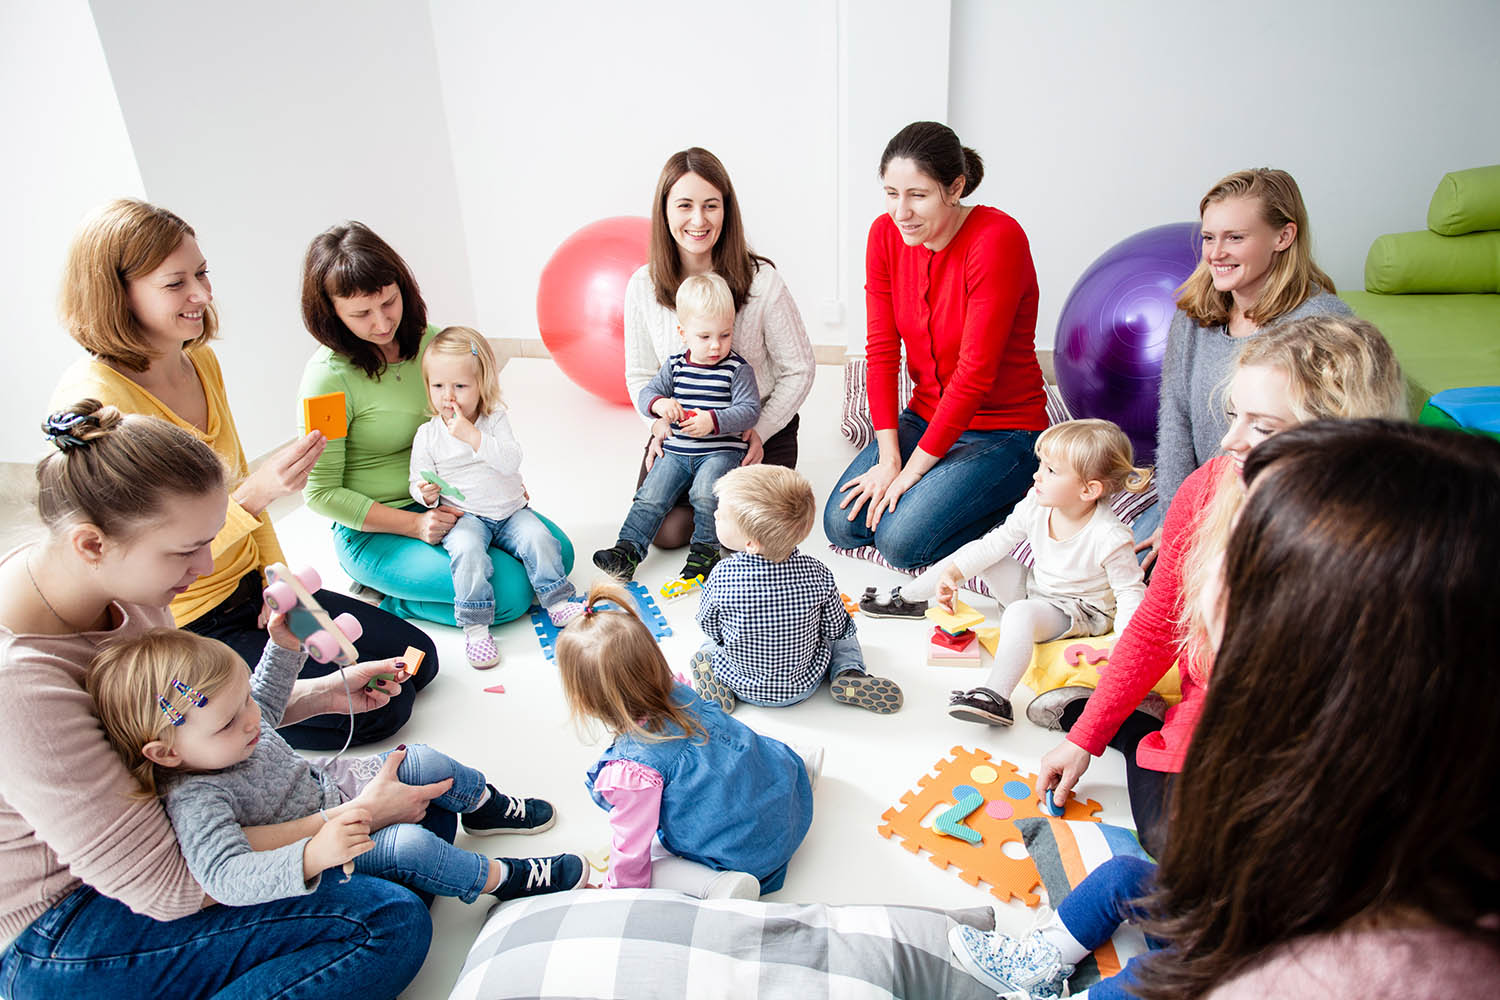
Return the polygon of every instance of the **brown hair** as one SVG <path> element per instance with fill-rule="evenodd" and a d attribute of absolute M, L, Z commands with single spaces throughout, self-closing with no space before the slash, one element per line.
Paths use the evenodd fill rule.
<path fill-rule="evenodd" d="M 1239 171 L 1222 178 L 1200 199 L 1200 218 L 1210 204 L 1234 198 L 1256 199 L 1265 222 L 1277 232 L 1290 222 L 1297 228 L 1291 245 L 1275 253 L 1268 277 L 1255 303 L 1244 316 L 1259 327 L 1267 325 L 1321 291 L 1331 294 L 1337 292 L 1332 279 L 1313 262 L 1307 211 L 1298 186 L 1289 173 L 1268 167 Z M 1195 269 L 1180 288 L 1177 304 L 1198 326 L 1217 326 L 1228 322 L 1233 301 L 1233 294 L 1214 289 L 1210 264 L 1201 255 Z"/>
<path fill-rule="evenodd" d="M 676 681 L 652 633 L 641 620 L 629 592 L 615 582 L 598 580 L 589 588 L 584 611 L 564 628 L 556 641 L 556 658 L 564 692 L 575 722 L 595 718 L 614 734 L 627 734 L 650 742 L 682 737 L 706 740 L 708 735 L 699 722 L 672 697 Z"/>
<path fill-rule="evenodd" d="M 960 176 L 965 180 L 959 197 L 970 196 L 979 185 L 984 174 L 982 157 L 973 149 L 962 145 L 954 131 L 943 123 L 918 120 L 903 128 L 889 141 L 880 158 L 879 175 L 883 177 L 889 161 L 895 158 L 909 158 L 922 173 L 933 179 L 946 191 Z"/>
<path fill-rule="evenodd" d="M 225 488 L 226 469 L 211 448 L 188 432 L 158 418 L 137 415 L 125 416 L 116 408 L 92 399 L 85 399 L 47 417 L 42 429 L 58 450 L 41 460 L 36 467 L 39 517 L 50 530 L 81 521 L 95 525 L 108 537 L 127 538 L 142 524 L 159 514 L 171 497 L 198 496 Z"/>
<path fill-rule="evenodd" d="M 134 199 L 118 199 L 106 205 L 84 223 L 72 241 L 64 270 L 59 304 L 61 319 L 71 336 L 90 354 L 131 371 L 143 372 L 157 356 L 129 307 L 127 284 L 154 271 L 188 237 L 195 237 L 195 231 L 184 220 L 168 210 Z M 216 308 L 210 303 L 204 307 L 203 330 L 188 346 L 205 343 L 214 338 L 218 327 Z"/>
<path fill-rule="evenodd" d="M 363 223 L 352 221 L 329 229 L 313 239 L 305 255 L 301 296 L 303 323 L 317 341 L 348 360 L 372 379 L 381 376 L 387 364 L 378 347 L 354 336 L 337 314 L 330 296 L 345 297 L 374 294 L 394 283 L 402 297 L 402 318 L 394 337 L 402 360 L 416 356 L 427 322 L 426 306 L 415 278 L 399 254 Z"/>
<path fill-rule="evenodd" d="M 1090 418 L 1070 420 L 1050 426 L 1037 438 L 1035 452 L 1039 458 L 1046 454 L 1070 467 L 1083 482 L 1098 481 L 1104 488 L 1096 502 L 1107 504 L 1118 492 L 1142 493 L 1150 485 L 1152 474 L 1150 468 L 1133 467 L 1133 450 L 1129 439 L 1117 424 L 1107 420 Z"/>
<path fill-rule="evenodd" d="M 183 717 L 194 710 L 189 699 L 176 689 L 173 682 L 178 680 L 209 699 L 247 669 L 244 660 L 224 643 L 180 629 L 158 628 L 104 644 L 87 670 L 86 686 L 110 743 L 140 785 L 143 798 L 157 794 L 156 766 L 140 752 L 148 743 L 159 740 L 169 748 L 173 746 L 177 729 L 157 699 L 162 698 Z"/>
<path fill-rule="evenodd" d="M 649 270 L 657 301 L 667 309 L 675 309 L 676 292 L 684 277 L 679 249 L 671 234 L 667 219 L 666 202 L 673 186 L 686 174 L 695 174 L 719 191 L 723 200 L 723 221 L 719 237 L 711 251 L 712 269 L 728 283 L 737 313 L 749 298 L 750 287 L 761 264 L 775 266 L 771 260 L 752 252 L 747 243 L 738 200 L 726 169 L 714 154 L 697 146 L 671 154 L 661 171 L 652 207 Z"/>
<path fill-rule="evenodd" d="M 421 367 L 424 381 L 428 378 L 428 360 L 436 356 L 470 357 L 474 360 L 477 371 L 475 380 L 479 395 L 478 415 L 489 415 L 502 406 L 498 375 L 499 366 L 488 340 L 477 331 L 467 326 L 451 326 L 443 329 L 429 344 L 423 354 Z M 434 413 L 429 396 L 428 413 Z"/>
<path fill-rule="evenodd" d="M 1491 737 L 1500 684 L 1484 623 L 1493 612 L 1496 566 L 1500 566 L 1500 444 L 1486 438 L 1388 421 L 1322 421 L 1291 429 L 1257 446 L 1244 465 L 1251 490 L 1225 553 L 1226 619 L 1216 674 L 1174 792 L 1169 842 L 1158 875 L 1148 932 L 1169 942 L 1144 960 L 1137 993 L 1152 999 L 1199 997 L 1294 938 L 1371 925 L 1411 912 L 1500 947 L 1500 930 L 1484 919 L 1500 911 L 1500 804 L 1487 777 L 1500 768 L 1500 742 Z"/>
<path fill-rule="evenodd" d="M 781 562 L 790 557 L 796 546 L 807 538 L 816 522 L 817 505 L 810 483 L 793 469 L 772 465 L 758 464 L 734 468 L 716 481 L 713 488 L 721 506 L 736 520 L 747 538 L 758 543 L 765 558 L 773 562 Z"/>

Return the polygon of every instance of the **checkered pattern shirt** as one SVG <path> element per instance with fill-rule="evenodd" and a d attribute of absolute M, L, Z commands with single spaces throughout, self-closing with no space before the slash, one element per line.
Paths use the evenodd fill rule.
<path fill-rule="evenodd" d="M 714 674 L 738 694 L 758 701 L 777 702 L 801 695 L 821 683 L 830 661 L 830 642 L 855 635 L 856 627 L 845 608 L 831 570 L 818 560 L 795 550 L 785 561 L 777 563 L 755 554 L 737 553 L 717 564 L 704 585 L 697 619 L 706 636 L 720 647 L 714 655 Z"/>

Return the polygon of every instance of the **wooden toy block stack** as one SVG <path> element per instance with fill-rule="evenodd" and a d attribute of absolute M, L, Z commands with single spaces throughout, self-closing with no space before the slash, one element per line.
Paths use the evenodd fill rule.
<path fill-rule="evenodd" d="M 972 627 L 984 621 L 984 616 L 963 602 L 955 599 L 953 613 L 938 606 L 930 607 L 924 615 L 935 624 L 929 640 L 927 661 L 929 666 L 980 666 L 980 644 Z"/>

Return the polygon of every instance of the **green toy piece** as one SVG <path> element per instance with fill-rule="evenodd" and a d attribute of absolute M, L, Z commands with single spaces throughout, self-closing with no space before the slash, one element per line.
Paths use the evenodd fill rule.
<path fill-rule="evenodd" d="M 424 480 L 439 487 L 441 495 L 449 496 L 462 502 L 466 499 L 464 494 L 456 488 L 437 475 L 435 471 L 427 470 L 422 470 L 420 474 Z"/>

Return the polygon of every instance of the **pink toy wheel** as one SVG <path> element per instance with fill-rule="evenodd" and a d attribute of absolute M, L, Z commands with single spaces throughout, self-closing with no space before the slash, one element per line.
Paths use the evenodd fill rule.
<path fill-rule="evenodd" d="M 313 567 L 305 567 L 296 573 L 297 578 L 310 595 L 321 588 L 321 578 L 318 572 Z"/>
<path fill-rule="evenodd" d="M 286 613 L 296 606 L 297 602 L 295 592 L 291 586 L 283 580 L 277 580 L 265 589 L 264 596 L 266 603 L 274 613 Z"/>
<path fill-rule="evenodd" d="M 315 632 L 306 639 L 304 645 L 310 657 L 320 663 L 326 663 L 335 660 L 341 652 L 341 648 L 335 639 L 325 631 L 320 630 Z"/>
<path fill-rule="evenodd" d="M 351 644 L 358 641 L 363 631 L 361 622 L 351 613 L 346 613 L 339 614 L 334 620 L 334 624 L 338 629 Z"/>

